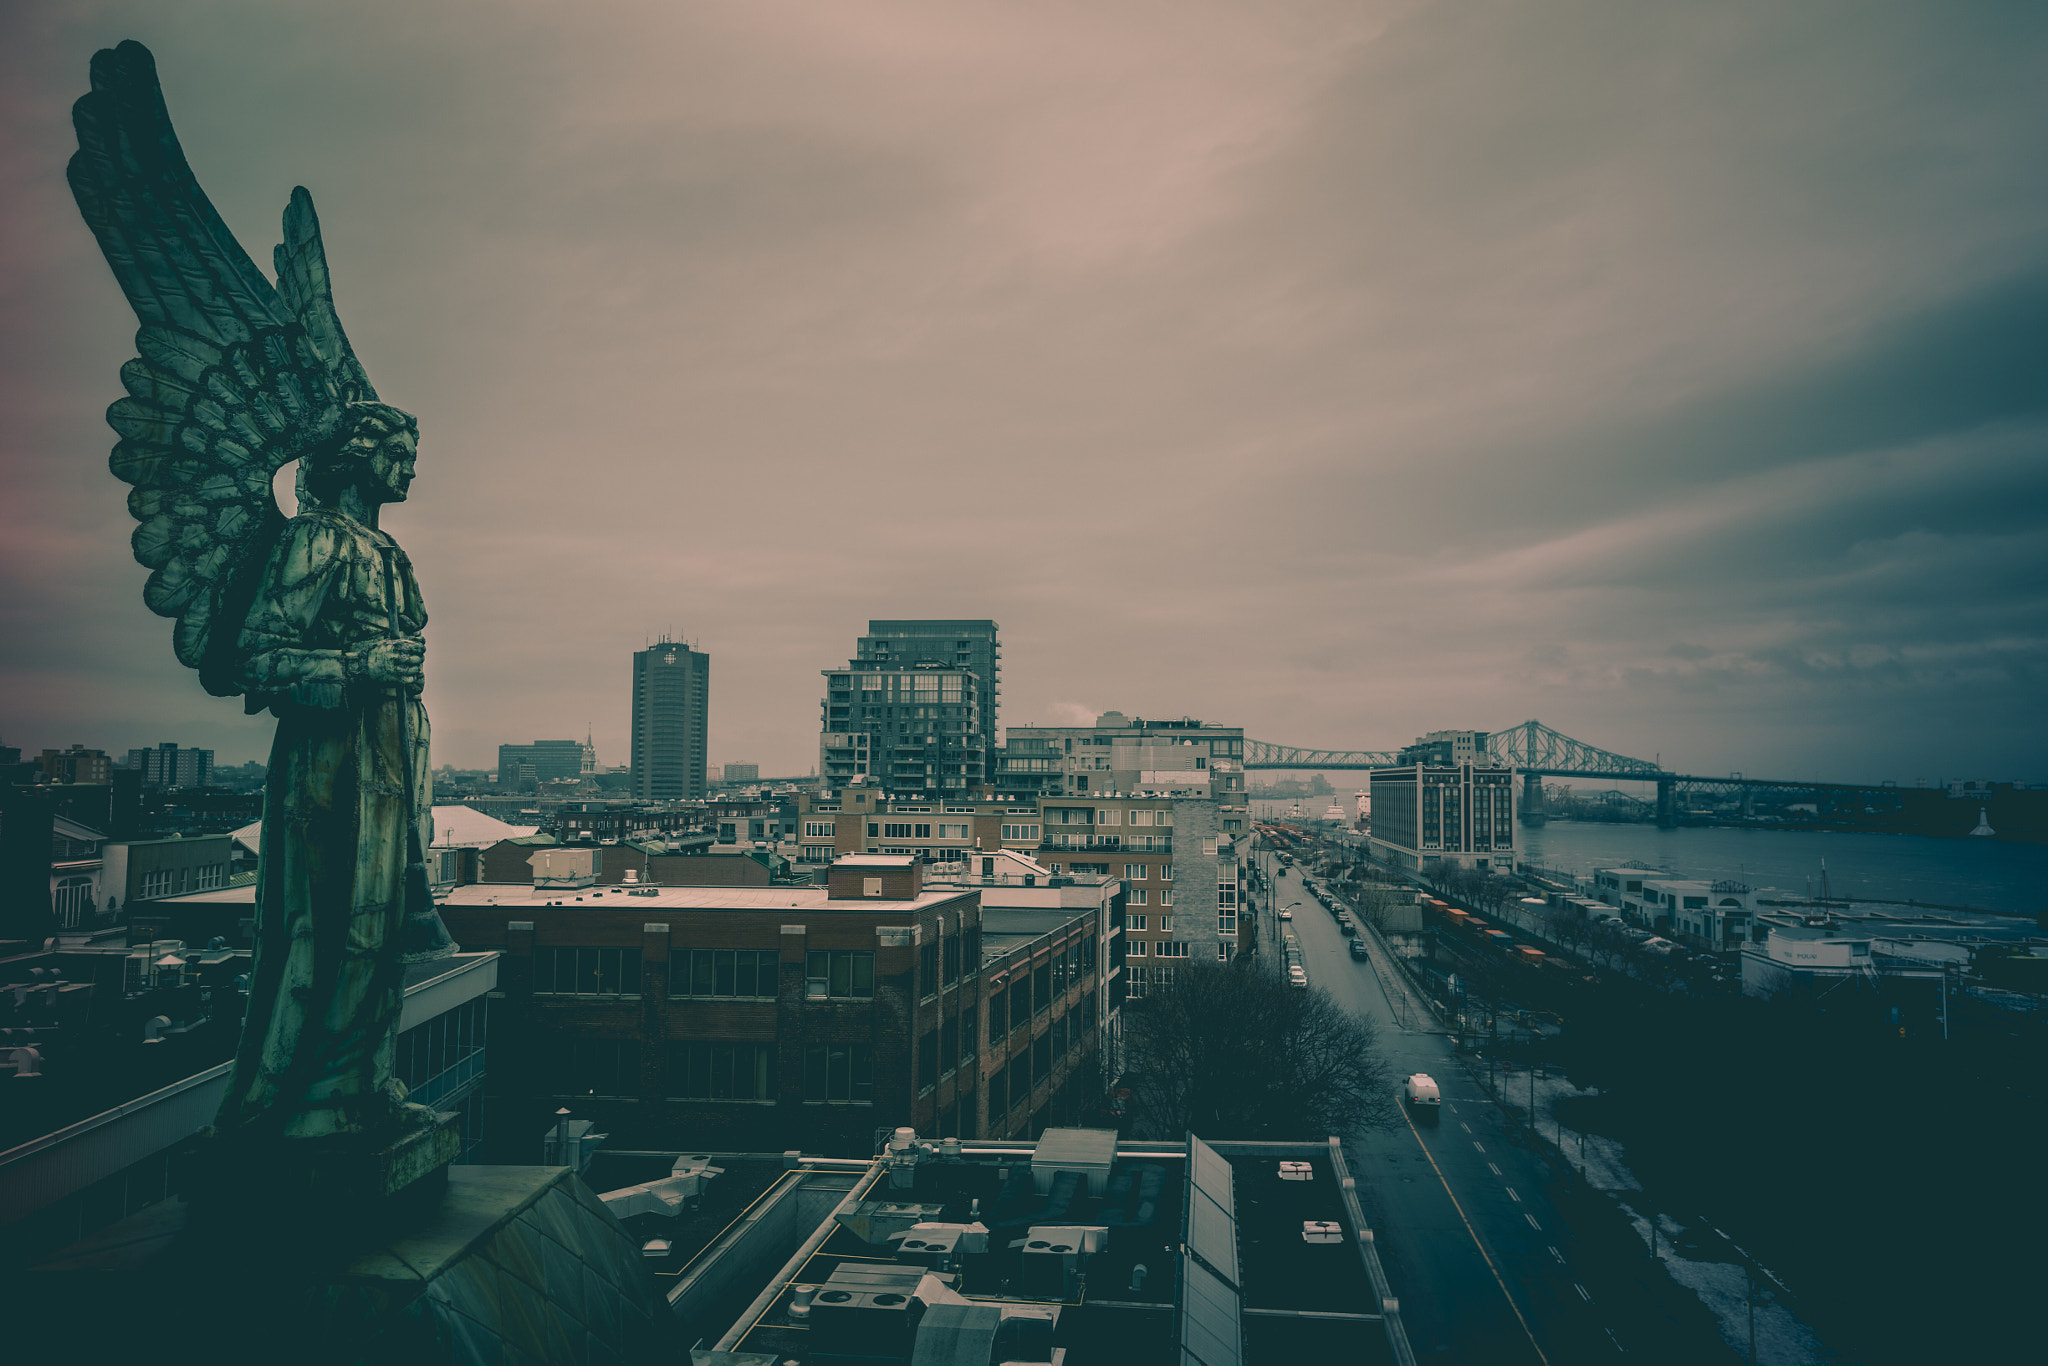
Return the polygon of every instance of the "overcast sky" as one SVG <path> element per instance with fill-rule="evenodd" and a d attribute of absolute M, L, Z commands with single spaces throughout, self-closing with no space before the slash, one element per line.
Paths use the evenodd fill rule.
<path fill-rule="evenodd" d="M 424 445 L 412 502 L 388 515 L 425 585 L 436 763 L 491 765 L 498 742 L 595 734 L 601 763 L 624 761 L 630 652 L 666 630 L 712 654 L 711 758 L 803 773 L 815 762 L 821 670 L 843 662 L 870 617 L 996 617 L 1005 643 L 1004 722 L 1072 722 L 1105 710 L 1207 717 L 1281 744 L 1384 748 L 1432 728 L 1501 728 L 1532 716 L 1590 742 L 1691 772 L 1850 778 L 2048 777 L 2048 7 L 2017 4 L 1292 3 L 358 3 L 65 3 L 0 9 L 0 738 L 19 746 L 212 744 L 226 763 L 263 755 L 269 723 L 204 695 L 146 609 L 104 420 L 135 325 L 62 180 L 91 51 L 130 36 L 152 47 L 189 160 L 230 226 L 264 264 L 293 184 L 318 202 L 342 316 L 383 397 L 419 415 Z"/>

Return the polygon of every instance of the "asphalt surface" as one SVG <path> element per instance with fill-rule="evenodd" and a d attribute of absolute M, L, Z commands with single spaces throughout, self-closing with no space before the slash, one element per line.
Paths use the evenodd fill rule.
<path fill-rule="evenodd" d="M 1574 1363 L 1650 1355 L 1672 1361 L 1674 1346 L 1689 1360 L 1703 1344 L 1691 1326 L 1671 1323 L 1657 1287 L 1648 1283 L 1640 1241 L 1630 1250 L 1611 1211 L 1570 1181 L 1555 1159 L 1535 1150 L 1456 1057 L 1453 1043 L 1368 935 L 1371 961 L 1354 961 L 1335 919 L 1302 887 L 1296 870 L 1275 878 L 1273 906 L 1299 901 L 1292 920 L 1310 980 L 1348 1008 L 1371 1018 L 1396 1077 L 1424 1071 L 1437 1081 L 1444 1099 L 1438 1124 L 1356 1136 L 1347 1141 L 1363 1200 L 1418 1359 L 1486 1363 Z M 1585 1236 L 1559 1210 L 1569 1205 Z"/>

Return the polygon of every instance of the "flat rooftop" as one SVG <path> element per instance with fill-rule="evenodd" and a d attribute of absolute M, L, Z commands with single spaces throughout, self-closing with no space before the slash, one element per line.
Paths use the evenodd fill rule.
<path fill-rule="evenodd" d="M 972 890 L 951 888 L 924 892 L 912 900 L 875 897 L 832 898 L 828 889 L 816 887 L 683 887 L 636 885 L 596 886 L 572 889 L 531 887 L 523 883 L 475 883 L 453 887 L 439 904 L 457 906 L 500 906 L 524 908 L 581 905 L 641 911 L 659 909 L 766 911 L 795 909 L 825 911 L 855 911 L 907 913 L 972 894 Z"/>
<path fill-rule="evenodd" d="M 896 1359 L 946 1360 L 963 1315 L 1002 1316 L 1006 1329 L 1036 1323 L 1038 1331 L 1004 1339 L 997 1360 L 1046 1362 L 1057 1348 L 1069 1366 L 1180 1366 L 1191 1342 L 1212 1362 L 1395 1361 L 1399 1322 L 1381 1319 L 1371 1243 L 1362 1240 L 1339 1160 L 1328 1144 L 1220 1144 L 1191 1161 L 1184 1143 L 1115 1142 L 1114 1133 L 1054 1128 L 1039 1143 L 921 1142 L 908 1164 L 845 1162 L 776 1177 L 772 1155 L 758 1155 L 771 1184 L 734 1186 L 727 1204 L 753 1193 L 756 1203 L 706 1236 L 688 1223 L 655 1269 L 676 1278 L 671 1303 L 692 1339 L 795 1366 L 847 1359 L 849 1315 L 866 1315 L 864 1290 L 895 1308 L 856 1330 L 896 1336 Z M 767 1229 L 783 1204 L 808 1210 L 753 1247 L 734 1243 L 735 1230 Z M 666 1157 L 638 1168 L 606 1168 L 601 1182 L 659 1175 Z M 836 1321 L 818 1313 L 836 1287 L 845 1289 Z M 785 1280 L 773 1280 L 794 1252 L 803 1254 Z M 958 1359 L 988 1361 L 985 1347 Z"/>

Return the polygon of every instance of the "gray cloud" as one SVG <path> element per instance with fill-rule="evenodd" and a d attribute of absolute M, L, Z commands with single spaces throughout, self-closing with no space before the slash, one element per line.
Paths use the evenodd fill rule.
<path fill-rule="evenodd" d="M 871 615 L 995 615 L 1006 628 L 1006 719 L 1049 721 L 1101 707 L 1225 718 L 1277 742 L 1381 747 L 1438 725 L 1506 725 L 1532 714 L 1596 743 L 1697 769 L 2048 776 L 2037 703 L 2048 645 L 2048 245 L 2039 90 L 2048 84 L 2048 18 L 2023 6 L 1237 5 L 606 5 L 282 6 L 227 0 L 200 6 L 14 6 L 1 46 L 0 342 L 0 731 L 14 744 L 199 742 L 253 755 L 263 729 L 199 693 L 144 610 L 102 422 L 133 327 L 62 187 L 69 107 L 92 49 L 130 35 L 153 45 L 194 168 L 260 260 L 292 183 L 316 193 L 350 331 L 384 392 L 423 418 L 417 500 L 392 516 L 427 584 L 437 754 L 482 763 L 498 740 L 595 731 L 607 759 L 624 748 L 626 653 L 654 630 L 685 631 L 714 653 L 714 755 L 800 770 L 811 762 L 818 680 Z"/>

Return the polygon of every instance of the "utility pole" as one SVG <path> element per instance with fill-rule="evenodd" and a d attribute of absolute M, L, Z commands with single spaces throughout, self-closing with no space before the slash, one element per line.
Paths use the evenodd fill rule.
<path fill-rule="evenodd" d="M 1756 1293 L 1754 1267 L 1745 1255 L 1745 1268 L 1748 1292 L 1748 1330 L 1749 1366 L 1755 1366 L 1756 1357 L 1755 1308 Z"/>

